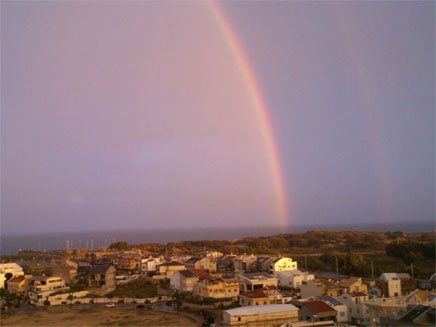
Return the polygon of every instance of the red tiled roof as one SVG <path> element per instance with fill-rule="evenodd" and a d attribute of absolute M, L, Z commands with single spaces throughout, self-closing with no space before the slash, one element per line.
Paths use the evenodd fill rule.
<path fill-rule="evenodd" d="M 15 283 L 17 282 L 18 283 L 24 280 L 26 278 L 22 275 L 18 275 L 20 276 L 16 276 L 12 278 L 9 280 L 8 281 L 8 282 Z"/>
<path fill-rule="evenodd" d="M 249 291 L 242 294 L 242 296 L 244 296 L 252 299 L 261 298 L 268 298 L 268 295 L 264 293 L 265 292 L 261 289 L 256 289 L 258 290 Z"/>
<path fill-rule="evenodd" d="M 354 298 L 355 297 L 366 296 L 366 294 L 362 292 L 355 292 L 351 294 Z"/>
<path fill-rule="evenodd" d="M 201 269 L 190 269 L 190 271 L 196 275 L 201 279 L 204 279 L 209 277 L 210 275 L 205 271 Z"/>
<path fill-rule="evenodd" d="M 329 306 L 329 305 L 322 301 L 312 301 L 308 302 L 304 302 L 304 304 L 314 312 L 317 313 L 321 313 L 326 312 L 335 311 L 335 309 Z"/>
<path fill-rule="evenodd" d="M 198 278 L 198 277 L 195 273 L 188 270 L 182 270 L 178 272 L 184 276 L 184 277 L 189 278 Z"/>

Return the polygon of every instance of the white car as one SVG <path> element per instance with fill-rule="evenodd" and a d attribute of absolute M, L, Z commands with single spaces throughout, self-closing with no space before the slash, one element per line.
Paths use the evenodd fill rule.
<path fill-rule="evenodd" d="M 109 303 L 111 304 L 106 304 L 105 307 L 110 308 L 114 308 L 115 306 L 115 304 L 113 303 Z"/>

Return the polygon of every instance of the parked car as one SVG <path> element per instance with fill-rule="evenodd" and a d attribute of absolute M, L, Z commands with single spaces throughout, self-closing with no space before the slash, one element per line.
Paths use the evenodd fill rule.
<path fill-rule="evenodd" d="M 141 304 L 140 304 L 135 307 L 138 309 L 145 309 L 145 305 Z"/>
<path fill-rule="evenodd" d="M 114 308 L 115 306 L 115 304 L 113 303 L 108 303 L 110 304 L 106 304 L 105 307 L 110 308 Z"/>

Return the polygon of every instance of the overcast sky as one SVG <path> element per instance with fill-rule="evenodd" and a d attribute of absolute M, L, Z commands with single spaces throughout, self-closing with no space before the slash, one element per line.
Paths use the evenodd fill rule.
<path fill-rule="evenodd" d="M 267 152 L 255 111 L 239 67 L 208 5 L 203 2 L 81 2 L 1 1 L 1 233 L 11 233 L 97 229 L 279 225 L 276 195 Z M 365 222 L 426 221 L 435 219 L 435 6 L 434 1 L 338 2 L 240 2 L 220 2 L 223 12 L 246 54 L 257 80 L 268 110 L 282 166 L 288 204 L 293 207 L 287 225 Z"/>

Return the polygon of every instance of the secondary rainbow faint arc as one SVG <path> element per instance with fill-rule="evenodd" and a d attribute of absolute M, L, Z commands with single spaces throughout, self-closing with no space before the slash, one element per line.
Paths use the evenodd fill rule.
<path fill-rule="evenodd" d="M 241 45 L 225 17 L 218 4 L 214 1 L 209 0 L 207 2 L 225 38 L 241 72 L 246 86 L 257 113 L 257 116 L 261 126 L 262 135 L 265 142 L 272 171 L 275 190 L 277 197 L 279 216 L 282 226 L 286 227 L 288 223 L 288 215 L 289 211 L 282 169 L 279 155 L 270 120 L 268 116 L 267 108 L 264 101 L 259 87 L 252 69 Z"/>

